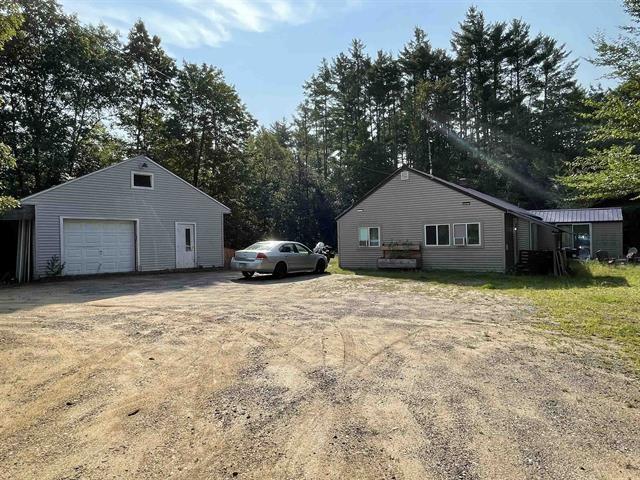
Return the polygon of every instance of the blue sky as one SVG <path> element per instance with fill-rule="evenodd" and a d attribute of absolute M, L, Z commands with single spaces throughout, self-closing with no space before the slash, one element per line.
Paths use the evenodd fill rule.
<path fill-rule="evenodd" d="M 543 32 L 566 44 L 580 62 L 578 78 L 585 85 L 601 83 L 610 86 L 609 80 L 602 78 L 605 72 L 589 64 L 586 59 L 593 54 L 590 38 L 599 31 L 611 36 L 617 35 L 617 27 L 628 20 L 619 0 L 481 0 L 471 1 L 449 0 L 394 1 L 390 0 L 171 0 L 62 0 L 65 11 L 78 13 L 81 21 L 95 23 L 101 21 L 125 35 L 136 18 L 144 19 L 150 32 L 160 36 L 167 51 L 180 61 L 207 62 L 223 69 L 228 82 L 234 84 L 250 112 L 264 125 L 279 119 L 291 117 L 303 97 L 302 85 L 314 72 L 323 57 L 331 58 L 347 48 L 353 38 L 361 38 L 372 55 L 378 50 L 397 53 L 410 38 L 416 25 L 425 30 L 434 46 L 448 48 L 452 30 L 456 29 L 470 4 L 476 4 L 490 21 L 522 18 L 531 25 L 533 33 Z"/>

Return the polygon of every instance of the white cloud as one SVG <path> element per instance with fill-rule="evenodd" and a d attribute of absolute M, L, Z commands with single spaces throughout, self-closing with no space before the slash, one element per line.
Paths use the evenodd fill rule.
<path fill-rule="evenodd" d="M 120 0 L 61 0 L 66 12 L 75 12 L 83 22 L 94 23 L 101 22 L 125 34 L 139 17 L 144 21 L 150 33 L 159 35 L 166 44 L 186 48 L 194 48 L 200 46 L 217 46 L 232 39 L 234 31 L 262 32 L 270 30 L 280 25 L 300 25 L 313 20 L 321 11 L 317 0 L 180 0 L 132 1 L 124 2 Z"/>

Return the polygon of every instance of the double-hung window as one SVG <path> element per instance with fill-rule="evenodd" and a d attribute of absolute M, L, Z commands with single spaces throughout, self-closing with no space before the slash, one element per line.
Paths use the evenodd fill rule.
<path fill-rule="evenodd" d="M 380 231 L 379 227 L 359 227 L 359 246 L 364 247 L 380 247 Z"/>
<path fill-rule="evenodd" d="M 425 246 L 446 246 L 450 245 L 450 228 L 449 224 L 432 224 L 428 225 L 425 225 Z"/>
<path fill-rule="evenodd" d="M 467 245 L 472 246 L 477 246 L 481 245 L 480 223 L 457 223 L 453 225 L 453 229 L 454 245 L 459 246 Z"/>

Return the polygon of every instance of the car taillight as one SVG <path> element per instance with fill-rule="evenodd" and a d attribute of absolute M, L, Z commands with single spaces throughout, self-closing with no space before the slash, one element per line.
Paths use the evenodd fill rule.
<path fill-rule="evenodd" d="M 264 253 L 259 253 L 256 255 L 256 259 L 265 259 L 266 261 L 267 257 Z"/>

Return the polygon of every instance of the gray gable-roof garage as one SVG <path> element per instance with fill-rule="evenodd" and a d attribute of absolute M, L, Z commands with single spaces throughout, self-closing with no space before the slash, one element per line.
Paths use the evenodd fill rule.
<path fill-rule="evenodd" d="M 47 264 L 57 256 L 66 266 L 61 274 L 67 275 L 138 271 L 151 271 L 208 267 L 221 267 L 224 262 L 223 247 L 224 214 L 229 213 L 229 208 L 147 157 L 137 156 L 22 199 L 22 204 L 35 210 L 35 219 L 31 221 L 32 253 L 26 257 L 33 259 L 33 273 L 36 278 L 47 275 Z"/>

